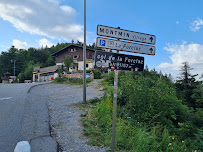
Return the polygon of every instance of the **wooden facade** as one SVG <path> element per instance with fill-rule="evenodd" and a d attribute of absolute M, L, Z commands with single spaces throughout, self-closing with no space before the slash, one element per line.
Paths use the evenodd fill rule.
<path fill-rule="evenodd" d="M 76 45 L 72 44 L 73 45 L 70 45 L 64 48 L 53 54 L 51 55 L 55 57 L 56 64 L 63 63 L 63 61 L 66 56 L 70 56 L 72 57 L 74 61 L 78 62 L 83 61 L 83 47 L 81 46 Z M 89 59 L 93 59 L 95 51 L 96 50 L 90 49 L 87 48 L 86 51 L 86 58 Z"/>

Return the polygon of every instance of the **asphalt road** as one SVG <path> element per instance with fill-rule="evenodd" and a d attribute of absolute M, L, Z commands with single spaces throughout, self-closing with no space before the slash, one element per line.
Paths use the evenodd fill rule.
<path fill-rule="evenodd" d="M 0 152 L 12 152 L 14 149 L 17 143 L 20 139 L 20 134 L 22 122 L 24 111 L 25 104 L 27 93 L 27 92 L 31 86 L 36 85 L 37 84 L 1 84 L 0 82 Z"/>

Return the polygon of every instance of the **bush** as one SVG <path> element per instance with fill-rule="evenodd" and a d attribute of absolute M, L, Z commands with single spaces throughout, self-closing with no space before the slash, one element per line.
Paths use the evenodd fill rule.
<path fill-rule="evenodd" d="M 113 85 L 114 83 L 114 71 L 111 71 L 105 79 L 106 82 L 108 82 L 108 84 Z"/>
<path fill-rule="evenodd" d="M 152 151 L 181 152 L 189 152 L 192 150 L 186 147 L 185 142 L 181 142 L 177 141 L 175 136 L 170 136 L 168 129 L 161 129 L 157 127 L 153 127 L 150 132 L 146 127 L 140 127 L 138 123 L 132 125 L 130 116 L 127 121 L 121 118 L 117 118 L 116 131 L 116 150 L 126 152 L 124 151 L 128 151 L 147 152 Z M 97 146 L 106 146 L 111 147 L 112 129 L 112 113 L 113 109 L 112 102 L 112 97 L 107 96 L 107 93 L 97 105 L 92 108 L 88 110 L 86 116 L 83 121 L 83 125 L 87 128 L 84 130 L 84 134 L 89 137 L 90 137 L 90 141 L 92 145 Z"/>
<path fill-rule="evenodd" d="M 96 70 L 93 70 L 94 75 L 94 79 L 101 79 L 101 72 L 99 70 L 95 69 Z"/>
<path fill-rule="evenodd" d="M 65 84 L 78 85 L 82 85 L 83 83 L 83 79 L 77 78 L 62 78 L 58 77 L 54 79 L 53 83 L 60 83 L 61 85 L 61 83 Z M 86 79 L 86 83 L 88 83 L 92 82 L 92 79 Z"/>
<path fill-rule="evenodd" d="M 91 70 L 86 70 L 86 73 L 91 73 Z"/>
<path fill-rule="evenodd" d="M 124 121 L 130 122 L 132 126 L 137 126 L 138 122 L 139 123 L 138 127 L 147 127 L 146 132 L 152 132 L 153 128 L 159 126 L 160 130 L 155 132 L 158 139 L 164 140 L 161 133 L 165 129 L 167 130 L 169 135 L 173 135 L 177 137 L 173 148 L 177 151 L 182 151 L 180 147 L 187 145 L 187 149 L 202 149 L 200 141 L 202 137 L 201 130 L 198 131 L 197 128 L 201 126 L 201 112 L 196 112 L 196 115 L 194 116 L 187 106 L 183 105 L 181 101 L 177 97 L 175 88 L 173 84 L 165 79 L 158 77 L 155 72 L 151 72 L 144 77 L 142 73 L 130 72 L 119 72 L 119 84 L 117 100 L 118 100 L 117 116 Z M 105 79 L 105 84 L 108 84 L 107 90 L 110 98 L 113 98 L 113 92 L 114 72 L 111 72 Z M 170 151 L 165 147 L 168 147 L 166 143 L 164 148 L 159 148 L 164 151 Z M 159 145 L 160 144 L 161 140 L 158 140 Z M 184 144 L 183 144 L 179 141 L 184 141 Z"/>
<path fill-rule="evenodd" d="M 53 83 L 60 83 L 64 82 L 64 78 L 58 77 L 54 79 Z"/>

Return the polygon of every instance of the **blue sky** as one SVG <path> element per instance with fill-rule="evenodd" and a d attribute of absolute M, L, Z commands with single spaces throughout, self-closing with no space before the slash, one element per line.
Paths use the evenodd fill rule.
<path fill-rule="evenodd" d="M 148 0 L 139 1 L 131 0 L 104 0 L 100 1 L 96 0 L 87 0 L 87 43 L 92 43 L 96 41 L 96 28 L 98 24 L 114 27 L 120 27 L 123 29 L 150 34 L 156 35 L 156 56 L 140 55 L 145 57 L 145 63 L 151 68 L 155 68 L 163 72 L 170 73 L 175 77 L 182 62 L 188 61 L 193 69 L 194 67 L 193 73 L 203 73 L 203 12 L 202 8 L 203 4 L 203 0 L 188 1 L 190 0 L 158 0 L 154 1 Z M 83 41 L 83 0 L 25 0 L 0 0 L 0 51 L 6 51 L 13 45 L 18 48 L 27 48 L 31 46 L 38 48 L 44 45 L 52 46 L 57 43 L 64 42 L 69 42 L 73 39 Z M 138 56 L 140 54 L 132 54 Z M 126 52 L 119 52 L 124 54 Z"/>

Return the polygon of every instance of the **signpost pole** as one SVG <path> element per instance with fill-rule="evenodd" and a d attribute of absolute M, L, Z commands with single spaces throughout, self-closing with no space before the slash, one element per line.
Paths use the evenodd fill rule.
<path fill-rule="evenodd" d="M 116 126 L 116 115 L 117 101 L 117 96 L 118 82 L 118 71 L 119 70 L 115 69 L 114 82 L 114 91 L 113 106 L 113 115 L 112 130 L 112 152 L 116 151 L 115 150 L 115 140 Z M 116 50 L 116 53 L 119 54 L 119 52 L 120 51 Z M 117 28 L 120 29 L 120 27 Z"/>
<path fill-rule="evenodd" d="M 84 63 L 83 70 L 83 103 L 86 104 L 86 0 L 84 0 L 84 38 L 83 53 L 83 59 Z"/>
<path fill-rule="evenodd" d="M 113 106 L 113 115 L 112 130 L 112 152 L 116 151 L 115 150 L 115 139 L 116 125 L 116 114 L 117 100 L 117 96 L 118 82 L 118 70 L 113 70 L 115 71 L 114 82 L 114 91 Z"/>

